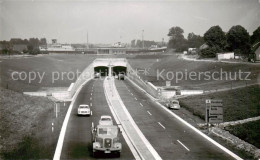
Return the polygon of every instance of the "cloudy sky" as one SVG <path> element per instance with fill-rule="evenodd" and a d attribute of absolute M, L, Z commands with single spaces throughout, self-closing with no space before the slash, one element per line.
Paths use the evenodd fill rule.
<path fill-rule="evenodd" d="M 144 30 L 144 40 L 150 40 L 161 41 L 163 37 L 168 42 L 167 33 L 172 26 L 179 26 L 184 29 L 185 36 L 191 32 L 202 35 L 213 25 L 220 25 L 224 31 L 228 31 L 231 26 L 239 24 L 246 28 L 250 34 L 260 25 L 260 5 L 259 0 L 173 0 L 155 0 L 151 1 L 145 0 L 141 1 L 137 0 L 101 0 L 97 1 L 83 0 L 18 0 L 0 0 L 0 40 L 7 40 L 14 38 L 46 37 L 49 43 L 52 38 L 57 38 L 59 42 L 66 43 L 86 43 L 88 34 L 90 43 L 113 43 L 119 41 L 128 43 L 133 39 L 140 39 L 142 34 L 142 30 Z"/>

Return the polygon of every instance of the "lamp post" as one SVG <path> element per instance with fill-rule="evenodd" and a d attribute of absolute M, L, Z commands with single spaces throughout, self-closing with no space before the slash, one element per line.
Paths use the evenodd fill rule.
<path fill-rule="evenodd" d="M 144 30 L 142 30 L 142 47 L 144 50 Z"/>

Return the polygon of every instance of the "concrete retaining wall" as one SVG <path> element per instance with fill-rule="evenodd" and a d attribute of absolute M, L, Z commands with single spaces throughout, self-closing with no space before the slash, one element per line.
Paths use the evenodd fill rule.
<path fill-rule="evenodd" d="M 68 96 L 70 98 L 72 98 L 75 93 L 80 86 L 87 80 L 93 78 L 94 73 L 93 64 L 92 62 L 81 74 L 78 78 L 74 84 L 70 89 Z"/>
<path fill-rule="evenodd" d="M 149 93 L 151 95 L 156 98 L 158 98 L 158 92 L 157 87 L 155 87 L 152 83 L 143 81 L 137 73 L 130 65 L 131 64 L 127 63 L 127 77 L 134 82 L 139 86 Z"/>
<path fill-rule="evenodd" d="M 202 90 L 182 90 L 180 91 L 181 95 L 195 95 L 202 94 L 205 92 Z"/>
<path fill-rule="evenodd" d="M 23 94 L 33 96 L 41 96 L 46 97 L 47 96 L 47 92 L 23 92 Z"/>
<path fill-rule="evenodd" d="M 176 91 L 162 91 L 161 94 L 162 99 L 169 99 L 175 96 L 176 96 Z"/>

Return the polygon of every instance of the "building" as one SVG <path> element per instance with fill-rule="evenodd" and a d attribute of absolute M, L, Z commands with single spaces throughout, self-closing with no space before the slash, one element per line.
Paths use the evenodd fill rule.
<path fill-rule="evenodd" d="M 256 49 L 255 54 L 255 59 L 256 61 L 260 61 L 260 46 Z"/>
<path fill-rule="evenodd" d="M 235 58 L 234 53 L 235 52 L 229 52 L 227 53 L 217 53 L 217 58 L 218 60 L 229 59 L 234 59 Z"/>
<path fill-rule="evenodd" d="M 188 53 L 191 54 L 196 54 L 197 52 L 197 48 L 188 48 Z"/>

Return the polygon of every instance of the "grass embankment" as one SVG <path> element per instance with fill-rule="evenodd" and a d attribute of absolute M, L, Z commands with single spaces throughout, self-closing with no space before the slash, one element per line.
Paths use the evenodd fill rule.
<path fill-rule="evenodd" d="M 234 126 L 230 126 L 225 128 L 227 130 L 232 134 L 249 143 L 257 147 L 258 148 L 260 148 L 260 120 L 252 122 L 251 122 Z"/>
<path fill-rule="evenodd" d="M 61 126 L 67 110 L 67 104 L 65 107 L 61 107 L 58 119 L 55 118 L 54 109 L 54 102 L 46 98 L 42 97 L 32 97 L 21 94 L 13 91 L 0 88 L 0 123 L 1 121 L 0 130 L 1 135 L 0 140 L 0 151 L 2 159 L 52 159 L 55 149 Z M 52 132 L 52 123 L 54 123 L 54 132 Z"/>
<path fill-rule="evenodd" d="M 195 89 L 212 90 L 228 88 L 240 86 L 245 86 L 248 84 L 253 84 L 259 81 L 260 69 L 260 65 L 258 64 L 232 63 L 214 62 L 209 62 L 189 61 L 181 59 L 179 55 L 173 54 L 171 55 L 163 55 L 161 56 L 157 55 L 137 56 L 129 58 L 128 59 L 132 67 L 139 69 L 140 68 L 149 68 L 149 74 L 144 76 L 140 75 L 143 79 L 151 82 L 157 86 L 165 86 L 165 81 L 170 80 L 172 85 L 176 86 L 180 86 L 186 89 Z M 252 73 L 247 78 L 252 80 L 245 81 L 239 80 L 239 71 L 244 72 L 248 72 Z M 189 75 L 185 79 L 185 74 L 190 75 L 188 74 L 193 73 L 197 74 L 196 78 L 189 78 Z M 247 75 L 246 73 L 242 73 L 241 79 L 245 79 Z M 203 75 L 205 73 L 209 74 L 211 78 L 209 80 L 207 76 Z M 222 71 L 222 75 L 218 74 L 211 75 L 216 72 L 221 73 Z M 234 76 L 235 74 L 237 80 L 233 80 Z M 178 80 L 176 79 L 178 74 Z"/>
<path fill-rule="evenodd" d="M 200 118 L 204 119 L 205 115 L 205 100 L 208 99 L 219 99 L 223 100 L 224 121 L 231 121 L 240 120 L 252 117 L 259 116 L 260 116 L 260 101 L 259 97 L 260 93 L 260 87 L 259 85 L 256 85 L 252 86 L 243 88 L 220 92 L 204 95 L 190 96 L 185 98 L 181 98 L 180 100 L 181 106 L 186 108 L 190 111 L 195 115 L 199 116 Z"/>

